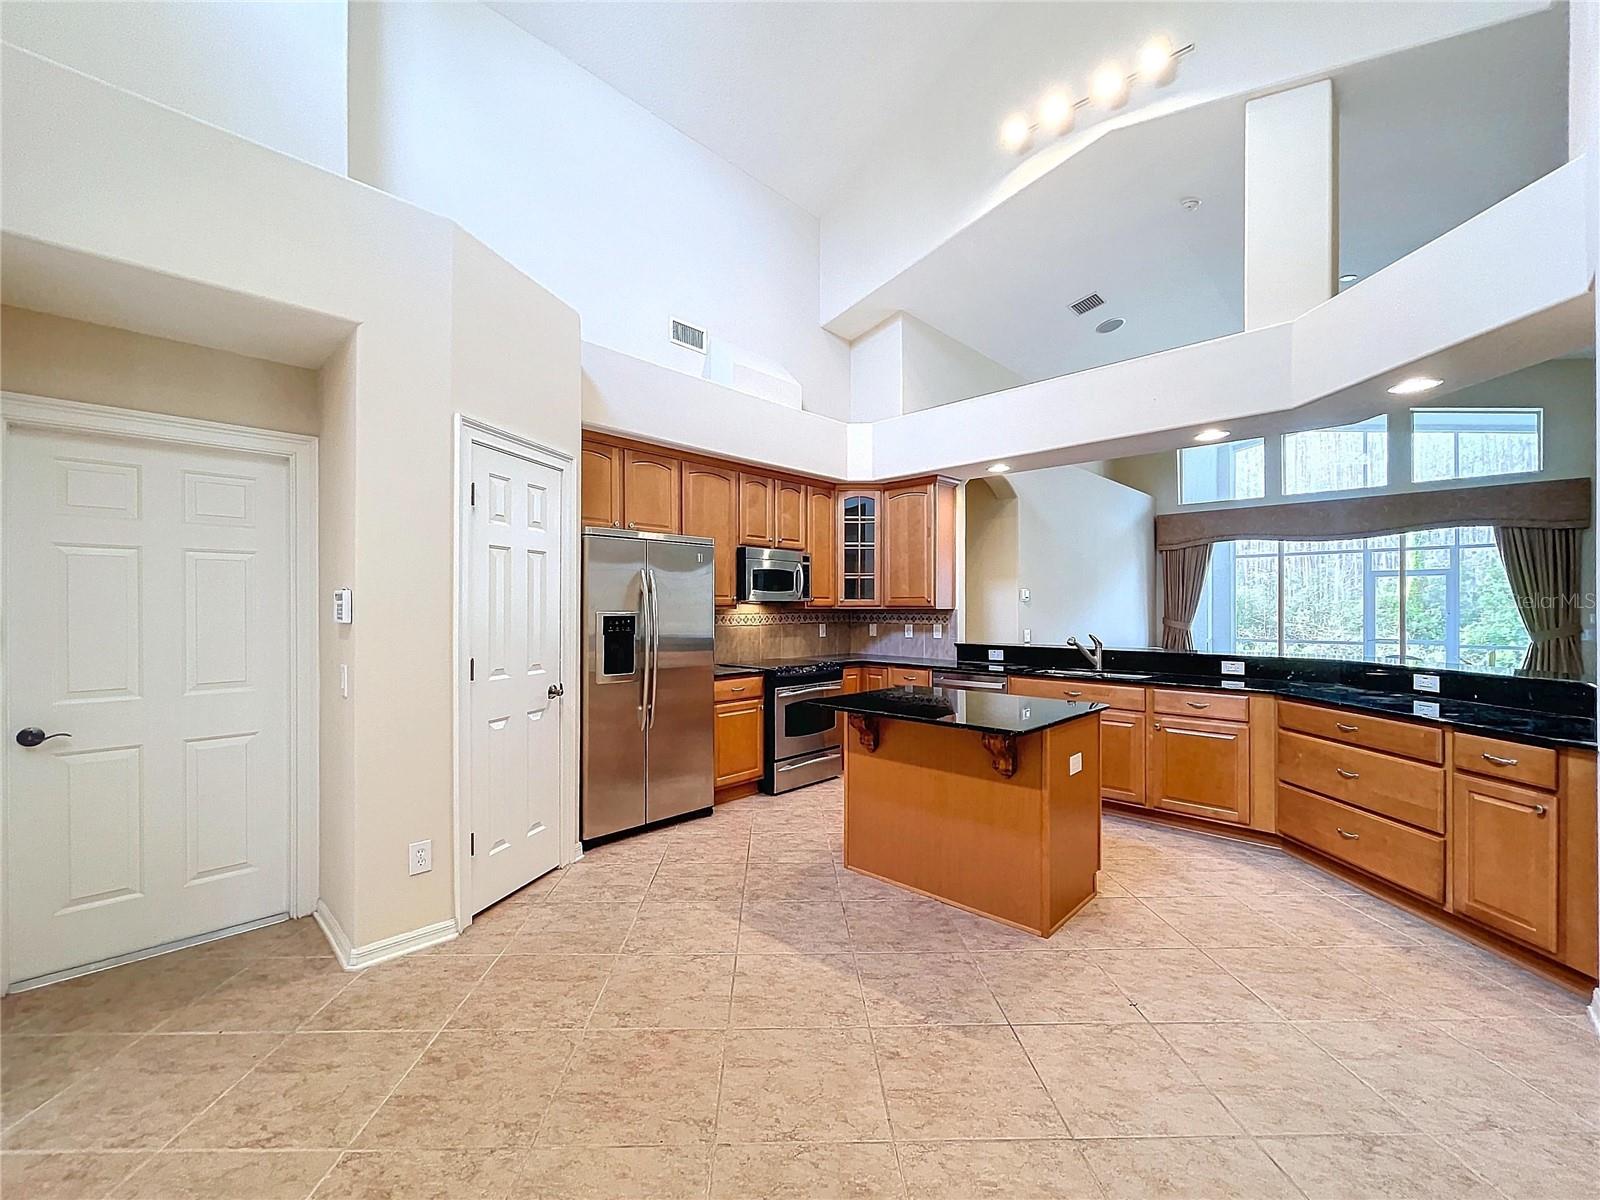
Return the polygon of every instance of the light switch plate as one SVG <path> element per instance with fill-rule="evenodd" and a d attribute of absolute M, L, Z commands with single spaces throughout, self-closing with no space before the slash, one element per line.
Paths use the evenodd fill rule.
<path fill-rule="evenodd" d="M 826 623 L 818 623 L 818 634 L 819 638 L 824 639 L 827 637 L 827 627 Z"/>
<path fill-rule="evenodd" d="M 1023 604 L 1029 604 L 1031 601 L 1031 590 L 1028 588 L 1019 588 L 1019 601 Z"/>
<path fill-rule="evenodd" d="M 943 627 L 939 624 L 934 624 L 932 627 L 932 636 L 934 640 L 941 640 L 943 636 Z"/>
<path fill-rule="evenodd" d="M 904 625 L 904 637 L 908 639 L 912 638 L 914 634 L 913 624 L 908 623 Z"/>
<path fill-rule="evenodd" d="M 1223 660 L 1220 665 L 1220 674 L 1227 676 L 1244 676 L 1246 664 L 1242 661 L 1235 660 Z"/>
<path fill-rule="evenodd" d="M 1437 719 L 1441 714 L 1440 703 L 1435 701 L 1413 700 L 1413 715 Z"/>
<path fill-rule="evenodd" d="M 1023 640 L 1024 644 L 1031 644 L 1031 628 L 1025 628 L 1023 631 Z"/>
<path fill-rule="evenodd" d="M 1082 772 L 1083 767 L 1083 757 L 1081 753 L 1073 753 L 1069 759 L 1069 775 L 1075 775 Z"/>
<path fill-rule="evenodd" d="M 1437 694 L 1440 690 L 1440 677 L 1436 674 L 1419 674 L 1413 674 L 1413 685 L 1415 690 Z"/>
<path fill-rule="evenodd" d="M 1004 662 L 1005 658 L 1004 650 L 991 648 L 987 650 L 987 657 L 990 662 Z"/>
<path fill-rule="evenodd" d="M 431 857 L 432 856 L 431 839 L 412 843 L 409 847 L 408 866 L 408 874 L 413 876 L 431 871 L 432 867 Z"/>
<path fill-rule="evenodd" d="M 877 624 L 874 622 L 869 622 L 869 636 L 876 637 L 878 632 Z"/>

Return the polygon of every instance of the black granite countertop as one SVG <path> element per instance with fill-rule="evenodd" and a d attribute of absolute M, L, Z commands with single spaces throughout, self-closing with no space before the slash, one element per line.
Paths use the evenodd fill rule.
<path fill-rule="evenodd" d="M 957 665 L 953 659 L 850 652 L 788 658 L 733 660 L 716 664 L 718 672 L 728 674 L 760 673 L 786 667 L 834 663 L 844 666 L 875 665 L 930 669 L 953 669 Z"/>
<path fill-rule="evenodd" d="M 728 678 L 763 673 L 760 668 L 735 664 L 718 664 L 714 668 L 714 678 Z"/>
<path fill-rule="evenodd" d="M 985 733 L 1021 736 L 1040 732 L 1105 710 L 1105 704 L 1068 702 L 1001 693 L 929 688 L 900 687 L 814 700 L 807 703 L 826 709 L 849 714 L 946 726 Z"/>

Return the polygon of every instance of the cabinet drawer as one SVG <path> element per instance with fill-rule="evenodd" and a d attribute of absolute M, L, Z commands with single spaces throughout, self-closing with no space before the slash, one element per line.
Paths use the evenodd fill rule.
<path fill-rule="evenodd" d="M 1443 763 L 1443 731 L 1436 728 L 1357 713 L 1280 700 L 1278 711 L 1280 727 L 1363 748 L 1397 754 L 1432 764 Z"/>
<path fill-rule="evenodd" d="M 1154 711 L 1163 714 L 1221 720 L 1248 721 L 1248 696 L 1202 691 L 1185 691 L 1157 688 L 1152 690 Z"/>
<path fill-rule="evenodd" d="M 759 699 L 763 696 L 762 678 L 759 674 L 718 678 L 714 680 L 714 702 L 720 703 L 729 701 Z"/>
<path fill-rule="evenodd" d="M 1442 905 L 1444 899 L 1445 839 L 1292 787 L 1279 785 L 1277 805 L 1277 826 L 1280 834 L 1339 861 Z"/>
<path fill-rule="evenodd" d="M 932 675 L 931 670 L 927 669 L 907 668 L 887 668 L 887 687 L 905 686 L 922 687 L 931 687 Z"/>
<path fill-rule="evenodd" d="M 1115 709 L 1143 712 L 1145 706 L 1145 694 L 1143 688 L 1105 684 L 1097 682 L 1013 676 L 1008 680 L 1008 691 L 1015 694 L 1073 701 L 1104 703 Z"/>
<path fill-rule="evenodd" d="M 1458 770 L 1553 791 L 1557 785 L 1557 752 L 1552 749 L 1527 745 L 1458 732 L 1454 738 L 1453 765 Z"/>
<path fill-rule="evenodd" d="M 1444 832 L 1445 782 L 1443 769 L 1392 756 L 1282 730 L 1278 737 L 1278 776 L 1280 780 L 1437 833 Z"/>

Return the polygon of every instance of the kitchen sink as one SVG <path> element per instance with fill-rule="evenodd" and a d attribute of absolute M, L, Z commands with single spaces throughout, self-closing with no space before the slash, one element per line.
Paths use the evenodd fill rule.
<path fill-rule="evenodd" d="M 1078 678 L 1102 680 L 1139 681 L 1149 680 L 1151 675 L 1145 674 L 1104 671 L 1096 671 L 1092 669 L 1047 669 L 1036 673 L 1050 677 Z"/>

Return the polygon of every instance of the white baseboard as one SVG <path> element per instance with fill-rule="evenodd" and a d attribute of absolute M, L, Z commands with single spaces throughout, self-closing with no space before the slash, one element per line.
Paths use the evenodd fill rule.
<path fill-rule="evenodd" d="M 455 922 L 449 919 L 400 934 L 360 947 L 354 947 L 337 919 L 319 898 L 313 915 L 345 970 L 354 971 L 454 939 L 459 935 Z"/>
<path fill-rule="evenodd" d="M 1597 1035 L 1600 1035 L 1600 987 L 1597 987 L 1594 992 L 1591 1003 L 1587 1010 L 1592 1024 L 1595 1028 Z"/>

